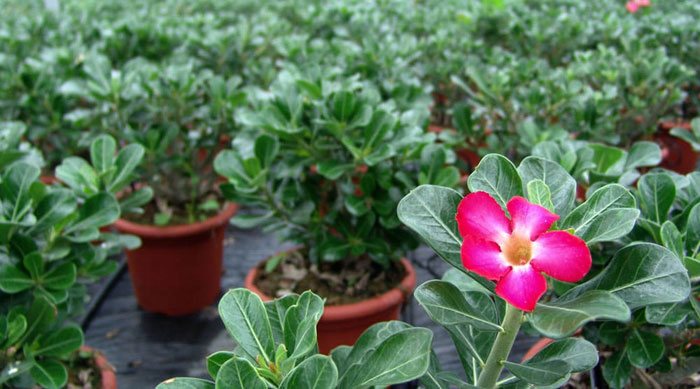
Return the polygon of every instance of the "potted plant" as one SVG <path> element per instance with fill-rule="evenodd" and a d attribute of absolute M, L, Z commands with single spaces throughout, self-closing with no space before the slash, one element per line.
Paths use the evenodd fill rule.
<path fill-rule="evenodd" d="M 78 371 L 86 370 L 88 375 L 94 378 L 89 384 L 101 383 L 103 388 L 116 388 L 114 376 L 103 358 L 96 353 L 79 351 L 83 344 L 83 331 L 72 321 L 82 314 L 88 298 L 86 285 L 96 281 L 116 270 L 116 262 L 108 258 L 126 248 L 136 248 L 139 243 L 138 238 L 99 231 L 118 219 L 123 208 L 138 211 L 139 200 L 126 197 L 119 202 L 113 193 L 129 185 L 143 150 L 137 145 L 127 146 L 117 153 L 114 139 L 104 136 L 94 141 L 91 147 L 91 164 L 78 157 L 66 158 L 57 170 L 62 182 L 47 186 L 39 180 L 40 168 L 22 160 L 1 166 L 0 200 L 2 204 L 0 237 L 2 257 L 0 264 L 0 364 L 0 383 L 11 388 L 27 388 L 31 387 L 62 388 L 68 383 L 79 384 Z M 136 155 L 130 164 L 123 164 L 124 155 Z M 2 160 L 17 150 L 1 150 Z"/>
<path fill-rule="evenodd" d="M 422 341 L 429 339 L 418 330 L 397 322 L 376 324 L 362 335 L 354 347 L 339 346 L 327 357 L 313 354 L 313 326 L 321 315 L 322 299 L 311 293 L 287 296 L 264 304 L 251 292 L 238 289 L 228 293 L 218 308 L 228 330 L 238 345 L 237 350 L 212 353 L 207 362 L 212 380 L 185 378 L 166 379 L 158 388 L 212 387 L 281 387 L 366 388 L 401 382 L 416 376 L 416 365 L 425 370 L 419 380 L 426 388 L 481 388 L 535 386 L 557 387 L 597 365 L 600 357 L 594 344 L 582 337 L 570 337 L 586 324 L 598 321 L 630 323 L 634 312 L 658 304 L 674 303 L 687 299 L 690 288 L 688 276 L 678 258 L 658 244 L 637 242 L 620 247 L 601 271 L 595 270 L 592 248 L 603 242 L 614 242 L 629 233 L 639 215 L 632 194 L 615 183 L 598 189 L 584 204 L 574 206 L 575 181 L 558 164 L 535 157 L 526 158 L 517 168 L 503 156 L 487 154 L 468 181 L 471 193 L 464 197 L 450 188 L 428 185 L 417 187 L 400 202 L 397 212 L 402 221 L 424 239 L 452 267 L 441 280 L 428 281 L 416 289 L 415 297 L 431 318 L 446 329 L 454 342 L 464 368 L 463 376 L 441 370 L 436 356 L 428 351 Z M 512 343 L 525 323 L 538 332 L 557 339 L 526 362 L 509 361 Z M 559 293 L 550 285 L 543 275 L 570 283 L 567 292 Z M 417 331 L 413 338 L 421 345 L 409 345 L 398 339 L 404 331 Z M 404 369 L 383 369 L 400 363 L 407 372 L 400 378 L 393 374 Z M 596 212 L 601 205 L 614 212 Z M 299 319 L 300 312 L 308 313 L 309 319 Z M 299 333 L 310 335 L 300 342 Z M 630 271 L 629 266 L 637 267 L 638 272 Z M 299 358 L 289 361 L 290 354 Z"/>
<path fill-rule="evenodd" d="M 115 223 L 115 227 L 122 232 L 139 236 L 143 242 L 139 249 L 127 251 L 128 265 L 136 297 L 140 306 L 145 310 L 171 315 L 182 315 L 195 312 L 214 302 L 219 297 L 224 233 L 229 219 L 237 210 L 237 205 L 225 203 L 216 188 L 218 178 L 211 165 L 217 150 L 230 141 L 236 129 L 232 111 L 246 100 L 239 88 L 240 80 L 234 76 L 227 79 L 199 70 L 194 62 L 180 63 L 164 61 L 158 64 L 137 59 L 124 66 L 124 71 L 115 72 L 106 57 L 94 54 L 86 62 L 86 78 L 72 81 L 71 91 L 90 103 L 86 123 L 116 134 L 142 146 L 145 154 L 141 171 L 153 193 L 152 200 L 144 204 L 144 213 L 129 213 Z M 130 188 L 135 197 L 141 197 L 141 183 Z M 117 106 L 116 110 L 104 109 Z"/>
<path fill-rule="evenodd" d="M 216 171 L 229 179 L 221 188 L 230 201 L 255 207 L 260 211 L 235 217 L 232 223 L 242 227 L 264 226 L 266 231 L 278 231 L 285 242 L 296 244 L 297 248 L 271 257 L 249 272 L 245 285 L 267 300 L 286 294 L 310 289 L 327 299 L 327 306 L 318 326 L 320 351 L 326 353 L 339 344 L 352 344 L 363 331 L 373 323 L 397 318 L 402 304 L 415 286 L 415 272 L 403 255 L 418 244 L 400 225 L 396 213 L 396 206 L 402 194 L 417 184 L 431 182 L 454 186 L 459 180 L 457 169 L 447 166 L 449 153 L 421 128 L 422 118 L 385 109 L 390 104 L 380 100 L 374 90 L 367 86 L 350 87 L 341 83 L 316 83 L 281 79 L 273 88 L 269 99 L 258 101 L 255 110 L 242 113 L 249 126 L 263 133 L 241 134 L 233 149 L 221 152 L 214 163 Z"/>

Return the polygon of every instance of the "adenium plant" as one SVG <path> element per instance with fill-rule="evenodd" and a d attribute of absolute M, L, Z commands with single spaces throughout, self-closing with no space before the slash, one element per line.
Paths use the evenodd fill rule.
<path fill-rule="evenodd" d="M 126 248 L 133 249 L 140 244 L 138 238 L 100 231 L 119 218 L 123 208 L 138 211 L 139 201 L 127 198 L 121 199 L 121 206 L 115 195 L 135 178 L 133 174 L 143 155 L 143 149 L 138 146 L 126 146 L 117 153 L 115 139 L 105 136 L 94 141 L 91 148 L 91 163 L 78 158 L 66 158 L 56 174 L 66 183 L 45 184 L 40 181 L 40 168 L 22 159 L 0 167 L 0 301 L 0 385 L 21 388 L 29 387 L 63 388 L 68 380 L 67 362 L 83 343 L 83 332 L 74 322 L 83 312 L 88 299 L 86 285 L 114 272 L 117 264 L 108 258 Z M 6 151 L 0 151 L 3 160 L 7 160 Z"/>
<path fill-rule="evenodd" d="M 467 182 L 471 193 L 464 197 L 450 189 L 428 185 L 418 187 L 403 199 L 399 206 L 399 217 L 454 268 L 446 273 L 443 280 L 430 281 L 417 288 L 415 297 L 433 319 L 446 329 L 455 343 L 467 377 L 466 382 L 451 373 L 442 371 L 435 360 L 421 381 L 428 388 L 469 387 L 489 388 L 495 387 L 562 386 L 573 374 L 590 370 L 602 359 L 605 371 L 617 365 L 617 360 L 599 349 L 594 338 L 587 338 L 588 329 L 605 323 L 627 325 L 648 307 L 687 301 L 690 290 L 689 275 L 679 258 L 663 246 L 643 240 L 627 240 L 640 214 L 633 194 L 619 184 L 611 183 L 596 189 L 584 203 L 575 202 L 576 181 L 557 163 L 537 157 L 526 157 L 517 168 L 503 156 L 491 154 L 484 157 Z M 511 345 L 522 325 L 554 341 L 530 359 L 525 361 L 509 360 Z M 574 336 L 583 327 L 585 336 Z M 617 388 L 616 381 L 608 379 Z"/>

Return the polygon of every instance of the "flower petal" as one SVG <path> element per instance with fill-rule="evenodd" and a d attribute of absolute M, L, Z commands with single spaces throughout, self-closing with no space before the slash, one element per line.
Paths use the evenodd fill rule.
<path fill-rule="evenodd" d="M 507 208 L 511 216 L 512 233 L 519 233 L 524 234 L 529 237 L 532 241 L 536 240 L 538 236 L 549 229 L 560 217 L 541 206 L 531 203 L 522 197 L 516 196 L 511 199 L 507 204 Z"/>
<path fill-rule="evenodd" d="M 509 271 L 510 266 L 503 257 L 499 246 L 495 243 L 490 241 L 475 239 L 468 237 L 464 239 L 461 250 L 463 266 L 467 269 L 476 273 L 488 279 L 497 280 Z"/>
<path fill-rule="evenodd" d="M 635 13 L 637 12 L 639 8 L 639 4 L 635 1 L 633 0 L 631 0 L 626 3 L 626 7 L 627 11 L 631 13 Z"/>
<path fill-rule="evenodd" d="M 528 264 L 526 265 L 513 267 L 497 284 L 495 290 L 497 294 L 509 303 L 519 309 L 528 312 L 533 311 L 538 301 L 547 289 L 547 283 L 545 277 Z"/>
<path fill-rule="evenodd" d="M 551 231 L 543 234 L 533 243 L 533 258 L 530 263 L 536 269 L 543 272 L 556 279 L 567 282 L 574 282 L 578 281 L 586 275 L 590 269 L 592 264 L 591 254 L 585 242 L 580 238 L 565 231 Z"/>
<path fill-rule="evenodd" d="M 510 233 L 510 223 L 501 207 L 490 195 L 485 192 L 475 192 L 469 194 L 462 199 L 458 207 L 456 217 L 458 224 L 460 234 L 464 237 L 469 237 L 473 239 L 493 241 L 499 243 Z"/>

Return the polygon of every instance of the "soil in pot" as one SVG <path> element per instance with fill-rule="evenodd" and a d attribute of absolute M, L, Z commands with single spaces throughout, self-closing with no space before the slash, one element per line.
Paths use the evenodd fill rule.
<path fill-rule="evenodd" d="M 108 362 L 104 355 L 99 352 L 88 347 L 81 347 L 71 358 L 68 365 L 68 370 L 69 374 L 68 379 L 67 389 L 117 389 L 115 369 Z"/>
<path fill-rule="evenodd" d="M 141 247 L 135 250 L 127 251 L 128 266 L 135 294 L 140 306 L 148 311 L 174 316 L 184 315 L 194 313 L 215 302 L 220 295 L 220 280 L 222 272 L 223 240 L 228 221 L 238 209 L 237 205 L 230 204 L 214 216 L 197 223 L 160 227 L 135 223 L 119 219 L 114 226 L 121 232 L 139 236 L 142 241 Z"/>
<path fill-rule="evenodd" d="M 319 267 L 310 264 L 304 252 L 292 250 L 272 257 L 250 271 L 245 281 L 245 286 L 267 300 L 290 293 L 300 293 L 309 289 L 326 298 L 326 307 L 317 327 L 319 351 L 326 354 L 339 345 L 352 345 L 367 328 L 379 322 L 399 319 L 401 307 L 415 286 L 416 278 L 411 263 L 404 259 L 399 262 L 394 262 L 388 270 L 365 258 L 323 264 Z M 271 271 L 265 273 L 265 266 Z"/>

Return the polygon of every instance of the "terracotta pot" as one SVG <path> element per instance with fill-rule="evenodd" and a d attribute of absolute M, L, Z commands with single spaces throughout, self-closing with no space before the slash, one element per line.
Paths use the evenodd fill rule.
<path fill-rule="evenodd" d="M 472 150 L 464 148 L 456 151 L 457 156 L 462 160 L 468 163 L 471 169 L 474 170 L 479 163 L 482 158 L 477 154 L 476 150 Z"/>
<path fill-rule="evenodd" d="M 88 346 L 82 346 L 80 350 L 85 352 L 89 352 L 93 354 L 94 361 L 96 365 L 100 372 L 101 382 L 101 389 L 117 389 L 117 380 L 116 376 L 115 369 L 108 361 L 104 355 L 100 352 Z"/>
<path fill-rule="evenodd" d="M 138 235 L 142 241 L 141 247 L 132 251 L 127 251 L 128 266 L 137 300 L 140 306 L 148 311 L 174 316 L 190 314 L 198 311 L 216 301 L 220 292 L 220 279 L 222 272 L 223 240 L 227 224 L 239 207 L 235 204 L 230 204 L 217 215 L 201 222 L 191 224 L 162 227 L 137 224 L 121 219 L 114 224 L 120 232 Z"/>
<path fill-rule="evenodd" d="M 352 345 L 367 328 L 376 323 L 399 319 L 400 311 L 402 306 L 414 289 L 416 284 L 416 276 L 414 268 L 408 260 L 404 258 L 401 262 L 406 270 L 406 275 L 398 286 L 379 296 L 366 300 L 350 304 L 326 306 L 323 314 L 317 326 L 317 332 L 319 351 L 324 354 L 328 354 L 336 347 L 342 345 Z M 263 301 L 269 301 L 274 299 L 264 294 L 254 283 L 260 270 L 258 265 L 248 272 L 244 282 L 245 287 L 260 296 Z"/>
<path fill-rule="evenodd" d="M 680 121 L 676 122 L 672 121 L 664 121 L 659 124 L 659 131 L 654 136 L 654 140 L 660 145 L 662 152 L 662 160 L 660 166 L 684 175 L 695 171 L 698 161 L 698 154 L 692 148 L 692 146 L 683 140 L 671 135 L 670 130 L 674 128 L 681 128 L 687 130 L 691 130 L 691 126 L 689 122 Z"/>
<path fill-rule="evenodd" d="M 42 175 L 41 177 L 40 175 L 40 180 L 43 184 L 48 185 L 53 185 L 59 183 L 59 181 L 55 176 L 51 175 Z"/>
<path fill-rule="evenodd" d="M 549 338 L 541 338 L 535 343 L 531 346 L 522 358 L 522 363 L 530 359 L 536 355 L 546 347 L 556 340 Z"/>
<path fill-rule="evenodd" d="M 581 201 L 584 202 L 586 201 L 586 196 L 587 190 L 588 188 L 581 184 L 577 184 L 576 193 L 576 198 Z"/>

